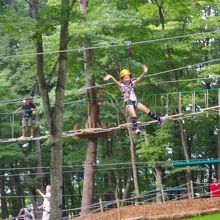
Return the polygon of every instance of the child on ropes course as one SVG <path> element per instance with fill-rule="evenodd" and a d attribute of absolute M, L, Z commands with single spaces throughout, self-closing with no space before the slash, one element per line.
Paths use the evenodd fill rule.
<path fill-rule="evenodd" d="M 23 103 L 15 112 L 15 113 L 21 110 L 23 111 L 22 122 L 22 137 L 21 135 L 20 139 L 25 138 L 26 134 L 26 128 L 29 127 L 30 127 L 30 131 L 31 135 L 30 138 L 33 138 L 34 134 L 34 129 L 32 125 L 33 123 L 33 111 L 37 110 L 36 109 L 36 106 L 31 102 L 31 98 L 30 97 L 26 97 L 23 102 Z"/>
<path fill-rule="evenodd" d="M 152 118 L 156 120 L 162 125 L 164 124 L 167 118 L 167 115 L 162 117 L 155 114 L 156 113 L 151 112 L 149 108 L 139 102 L 135 94 L 134 87 L 143 79 L 146 74 L 148 70 L 148 66 L 147 65 L 143 65 L 143 72 L 137 79 L 133 80 L 130 71 L 127 69 L 123 69 L 120 73 L 120 77 L 121 81 L 117 81 L 112 75 L 106 75 L 104 78 L 105 82 L 106 81 L 111 79 L 120 89 L 124 98 L 125 103 L 126 107 L 128 113 L 131 118 L 131 121 L 136 134 L 139 135 L 141 132 L 138 126 L 137 119 L 136 111 L 135 110 L 137 109 L 146 114 Z"/>

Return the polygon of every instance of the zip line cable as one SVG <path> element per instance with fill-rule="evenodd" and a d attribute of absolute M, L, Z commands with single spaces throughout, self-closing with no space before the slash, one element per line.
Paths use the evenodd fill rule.
<path fill-rule="evenodd" d="M 179 70 L 183 70 L 183 69 L 195 67 L 199 65 L 202 65 L 215 62 L 220 60 L 220 58 L 216 59 L 214 59 L 212 60 L 206 61 L 199 63 L 185 66 L 174 69 L 164 71 L 151 74 L 145 76 L 144 78 L 147 77 L 157 76 L 163 74 L 171 72 L 174 72 Z M 107 83 L 105 84 L 99 85 L 88 87 L 85 89 L 83 90 L 86 90 L 94 88 L 102 87 L 106 86 L 113 85 L 113 83 Z M 0 101 L 0 104 L 3 104 L 14 103 L 23 99 L 15 99 L 13 100 L 6 100 Z M 80 99 L 82 100 L 78 100 L 71 102 L 68 103 L 71 104 L 78 102 L 84 102 L 84 99 Z M 0 113 L 0 115 L 4 115 L 13 114 L 13 112 L 11 113 Z M 36 98 L 40 98 L 40 96 L 36 96 Z M 67 103 L 64 103 L 64 105 L 67 105 Z M 167 81 L 170 82 L 172 81 Z M 162 83 L 161 81 L 160 83 Z M 166 83 L 165 81 L 164 83 Z M 157 84 L 156 82 L 155 84 Z"/>
<path fill-rule="evenodd" d="M 77 48 L 70 49 L 64 50 L 56 50 L 46 51 L 38 53 L 32 53 L 9 55 L 0 54 L 0 59 L 4 59 L 18 57 L 31 56 L 47 54 L 61 53 L 64 52 L 72 52 L 77 51 L 79 52 L 84 50 L 101 49 L 117 47 L 125 46 L 126 41 L 125 43 L 114 44 L 110 44 L 105 46 L 96 46 Z M 212 31 L 212 32 L 194 33 L 195 34 L 179 35 L 177 36 L 160 38 L 147 40 L 138 42 L 131 42 L 131 45 L 135 45 L 148 43 L 164 41 L 168 40 L 179 39 L 183 38 L 200 36 L 210 34 L 219 34 L 219 31 Z"/>
<path fill-rule="evenodd" d="M 5 168 L 0 168 L 0 171 L 5 171 L 26 170 L 43 169 L 51 169 L 51 167 L 47 166 L 41 166 L 43 167 L 38 166 L 36 167 L 19 167 L 9 168 L 11 167 Z M 96 164 L 95 166 L 97 170 L 97 167 L 109 167 L 113 168 L 113 166 L 120 166 L 124 165 L 125 166 L 130 166 L 133 164 L 130 162 L 118 162 L 114 163 L 110 163 Z M 176 162 L 186 162 L 186 160 L 167 160 L 163 161 L 156 161 L 153 163 L 160 164 L 170 164 Z M 73 165 L 63 166 L 63 168 L 72 168 L 74 169 L 80 167 L 78 168 L 86 167 L 88 165 L 83 164 L 78 164 L 80 165 Z M 193 161 L 193 162 L 200 161 L 206 161 L 219 160 L 219 158 L 212 158 L 210 159 L 191 159 L 190 162 Z M 144 166 L 144 165 L 147 166 L 150 164 L 152 164 L 152 162 L 143 162 L 139 161 L 141 162 L 136 162 L 137 165 Z M 68 171 L 75 172 L 75 170 L 66 170 Z M 6 175 L 7 177 L 7 174 Z"/>
<path fill-rule="evenodd" d="M 154 93 L 145 95 L 145 97 L 154 96 L 174 95 L 176 94 L 183 93 L 183 94 L 195 92 L 206 92 L 208 90 L 207 89 L 200 89 L 196 90 L 185 90 L 176 92 L 160 93 Z M 175 80 L 162 82 L 152 83 L 145 83 L 137 86 L 143 86 L 151 84 L 161 84 L 177 82 L 184 82 L 202 80 L 209 80 L 212 78 L 192 78 L 194 79 L 179 80 Z M 64 104 L 65 106 L 74 104 L 79 103 L 87 103 L 90 99 L 85 98 L 85 99 L 71 101 L 69 102 L 65 102 Z M 0 116 L 3 115 L 7 115 L 20 114 L 26 111 L 22 110 L 15 113 L 13 112 L 0 112 Z M 210 88 L 212 89 L 208 89 L 209 92 L 210 91 L 216 91 L 220 89 L 220 88 Z M 103 99 L 104 102 L 108 100 L 109 99 Z M 1 105 L 1 101 L 0 103 Z"/>
<path fill-rule="evenodd" d="M 220 61 L 220 58 L 216 58 L 218 59 L 214 59 L 207 61 L 206 61 L 200 63 L 192 64 L 185 66 L 173 69 L 163 71 L 151 74 L 146 75 L 144 78 L 155 76 L 161 75 L 167 73 L 173 72 L 186 69 L 189 68 L 190 70 L 193 66 L 194 67 L 201 65 L 212 63 L 219 61 Z M 89 89 L 98 88 L 102 88 L 106 86 L 114 85 L 114 83 L 112 82 L 108 83 L 87 87 L 83 89 L 77 91 L 85 91 Z"/>
<path fill-rule="evenodd" d="M 220 58 L 219 58 L 211 60 L 207 61 L 206 61 L 199 63 L 189 65 L 181 67 L 174 69 L 172 69 L 155 73 L 146 75 L 145 77 L 149 77 L 153 76 L 160 75 L 171 72 L 175 72 L 176 71 L 185 69 L 195 67 L 199 65 L 202 65 L 215 62 L 220 61 Z M 102 88 L 106 86 L 114 85 L 114 83 L 112 82 L 109 83 L 101 84 L 100 85 L 92 86 L 77 90 L 80 92 L 82 92 L 89 89 L 98 88 Z M 19 99 L 5 100 L 0 101 L 0 104 L 13 104 L 21 101 L 25 98 L 17 98 Z M 145 83 L 148 84 L 160 84 L 165 83 L 178 82 L 182 82 L 187 81 L 187 79 L 185 80 L 167 81 L 162 82 L 150 83 Z M 188 79 L 189 81 L 192 80 L 199 80 L 212 79 L 210 78 L 194 78 L 192 79 Z M 40 96 L 33 96 L 29 98 L 36 99 L 38 99 L 42 97 Z M 76 102 L 80 102 L 84 99 L 80 99 L 80 100 L 73 101 L 72 103 Z M 65 103 L 64 104 L 65 106 Z"/>
<path fill-rule="evenodd" d="M 154 84 L 158 85 L 159 84 L 174 83 L 179 82 L 183 82 L 196 81 L 209 80 L 212 78 L 193 78 L 189 79 L 177 80 L 163 81 L 158 82 L 146 83 L 142 83 L 139 85 L 138 86 L 150 85 Z"/>
<path fill-rule="evenodd" d="M 156 84 L 156 85 L 159 84 L 173 83 L 178 82 L 184 82 L 205 80 L 209 80 L 212 78 L 192 78 L 190 79 L 176 80 L 164 81 L 148 83 L 142 83 L 139 85 L 137 86 L 142 86 Z M 0 101 L 0 105 L 3 104 L 14 104 L 22 101 L 24 99 L 19 98 L 18 99 L 8 100 L 6 100 Z M 88 100 L 88 98 L 84 98 L 82 99 L 76 100 L 65 102 L 64 101 L 64 105 L 69 105 L 77 103 L 86 103 Z M 31 99 L 39 99 L 42 97 L 38 96 L 35 96 L 31 97 Z"/>
<path fill-rule="evenodd" d="M 187 82 L 203 80 L 209 80 L 212 78 L 191 78 L 193 79 L 177 80 L 173 80 L 154 83 L 143 83 L 140 85 L 137 86 L 143 86 L 155 84 L 164 84 L 168 83 L 183 82 Z M 172 95 L 180 93 L 184 93 L 199 92 L 204 92 L 208 90 L 206 89 L 200 89 L 196 90 L 190 90 L 174 92 L 162 93 L 158 93 L 156 94 L 154 93 L 146 95 L 147 96 L 159 96 L 168 95 Z M 72 105 L 78 103 L 88 103 L 86 102 L 90 100 L 86 98 L 79 100 L 75 100 L 67 102 L 64 103 L 64 106 L 67 106 Z M 0 112 L 0 115 L 7 115 L 20 114 L 24 112 L 25 111 L 21 110 L 16 113 L 12 112 Z M 215 91 L 220 89 L 218 88 L 211 88 L 213 89 L 209 89 L 209 91 Z M 10 102 L 10 99 L 8 103 L 7 103 L 6 100 L 2 103 L 9 104 L 12 104 L 12 102 Z M 0 102 L 0 106 L 2 104 L 1 100 Z M 106 99 L 102 101 L 106 101 L 108 99 Z M 13 104 L 15 103 L 14 101 Z M 19 98 L 18 100 L 20 100 Z"/>

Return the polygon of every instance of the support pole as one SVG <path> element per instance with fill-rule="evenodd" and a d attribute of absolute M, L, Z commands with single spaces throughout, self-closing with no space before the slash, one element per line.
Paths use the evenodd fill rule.
<path fill-rule="evenodd" d="M 180 91 L 178 94 L 178 108 L 179 114 L 182 113 L 182 95 Z"/>
<path fill-rule="evenodd" d="M 208 98 L 209 100 L 208 96 L 209 98 L 209 93 L 207 89 L 205 92 L 205 108 L 208 108 L 209 107 Z M 209 114 L 207 110 L 206 114 L 207 118 Z"/>
<path fill-rule="evenodd" d="M 191 179 L 190 183 L 191 193 L 192 193 L 191 198 L 194 199 L 194 194 L 193 181 Z"/>
<path fill-rule="evenodd" d="M 162 183 L 161 186 L 161 194 L 163 203 L 165 203 L 165 197 L 163 187 Z"/>
<path fill-rule="evenodd" d="M 169 94 L 167 92 L 166 99 L 166 114 L 169 115 Z"/>
<path fill-rule="evenodd" d="M 14 138 L 14 125 L 15 127 L 14 120 L 14 114 L 12 114 L 12 131 L 11 129 L 12 133 L 12 138 Z"/>
<path fill-rule="evenodd" d="M 218 91 L 218 106 L 220 106 L 220 88 Z M 219 109 L 219 117 L 220 115 L 220 107 Z"/>
<path fill-rule="evenodd" d="M 120 203 L 119 199 L 118 198 L 116 202 L 117 204 L 117 210 L 118 216 L 118 220 L 121 220 L 121 216 Z"/>
<path fill-rule="evenodd" d="M 195 97 L 195 91 L 193 91 L 192 94 L 192 112 L 195 113 L 196 111 Z"/>
<path fill-rule="evenodd" d="M 102 199 L 100 198 L 99 200 L 101 213 L 103 213 L 103 208 Z"/>

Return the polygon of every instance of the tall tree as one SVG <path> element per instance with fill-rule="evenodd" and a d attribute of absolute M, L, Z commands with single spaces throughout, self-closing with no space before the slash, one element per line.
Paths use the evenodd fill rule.
<path fill-rule="evenodd" d="M 35 40 L 36 38 L 36 49 L 37 55 L 36 59 L 37 65 L 37 78 L 39 87 L 43 102 L 44 110 L 48 125 L 51 138 L 51 180 L 52 191 L 51 200 L 51 211 L 50 218 L 51 220 L 60 218 L 62 209 L 62 190 L 63 186 L 62 173 L 63 154 L 62 143 L 63 121 L 64 105 L 64 92 L 67 70 L 67 48 L 69 37 L 68 29 L 70 12 L 70 5 L 69 0 L 61 0 L 60 40 L 59 45 L 59 64 L 57 74 L 56 86 L 55 97 L 55 106 L 52 108 L 49 97 L 49 86 L 46 81 L 44 70 L 43 40 L 41 32 L 36 29 Z M 39 4 L 38 0 L 31 0 L 32 14 L 34 19 L 38 22 L 40 17 L 38 15 L 39 11 Z"/>
<path fill-rule="evenodd" d="M 93 136 L 95 137 L 88 139 L 88 143 L 86 155 L 84 175 L 83 188 L 82 200 L 81 209 L 81 215 L 84 215 L 90 212 L 90 206 L 92 203 L 94 188 L 94 181 L 96 161 L 97 147 L 97 137 Z M 92 62 L 92 51 L 89 49 L 85 49 L 84 52 L 84 71 L 87 72 L 86 85 L 88 87 L 87 94 L 89 102 L 88 105 L 88 120 L 87 124 L 89 128 L 94 128 L 99 125 L 98 124 L 98 120 L 99 108 L 98 104 L 97 99 L 96 89 L 90 87 L 96 86 L 95 85 L 95 80 L 93 75 L 89 75 L 89 69 L 91 68 Z M 88 0 L 80 0 L 80 9 L 86 18 L 88 14 Z M 89 44 L 88 40 L 85 39 L 86 43 L 85 41 L 84 47 L 86 48 Z"/>

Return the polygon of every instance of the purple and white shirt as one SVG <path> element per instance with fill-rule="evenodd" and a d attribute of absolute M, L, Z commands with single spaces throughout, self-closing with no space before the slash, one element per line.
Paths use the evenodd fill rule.
<path fill-rule="evenodd" d="M 130 84 L 127 85 L 123 83 L 120 83 L 120 89 L 124 98 L 124 101 L 127 102 L 129 100 L 133 101 L 137 101 L 137 98 L 135 94 L 134 88 L 136 81 L 137 80 L 131 80 Z"/>

